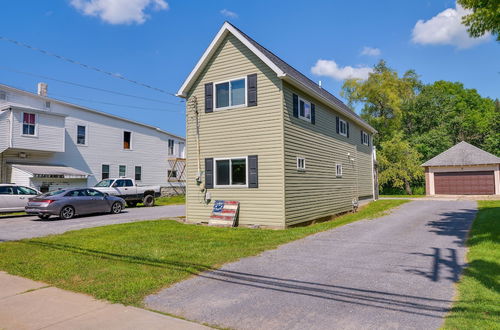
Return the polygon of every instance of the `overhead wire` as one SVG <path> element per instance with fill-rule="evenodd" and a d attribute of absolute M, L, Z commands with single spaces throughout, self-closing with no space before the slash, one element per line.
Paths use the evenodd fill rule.
<path fill-rule="evenodd" d="M 56 54 L 46 50 L 9 38 L 0 35 L 0 40 L 3 40 L 18 46 L 30 49 L 52 57 L 58 58 L 59 59 L 82 67 L 91 70 L 105 74 L 109 76 L 123 80 L 146 88 L 172 96 L 177 96 L 173 93 L 171 93 L 163 89 L 152 86 L 148 84 L 143 83 L 136 80 L 130 79 L 120 74 L 114 73 L 89 65 L 83 63 L 69 58 L 61 55 Z"/>
<path fill-rule="evenodd" d="M 59 79 L 26 71 L 22 71 L 8 67 L 0 65 L 0 70 L 3 70 L 25 75 L 36 77 L 61 83 L 75 86 L 90 89 L 99 91 L 113 94 L 123 96 L 140 99 L 148 101 L 167 104 L 176 105 L 183 105 L 184 101 L 179 101 L 178 103 L 165 101 L 141 96 L 124 93 L 98 87 L 91 86 L 66 80 Z"/>

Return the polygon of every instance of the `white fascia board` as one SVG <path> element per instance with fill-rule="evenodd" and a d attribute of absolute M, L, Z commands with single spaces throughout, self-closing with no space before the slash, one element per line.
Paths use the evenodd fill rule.
<path fill-rule="evenodd" d="M 204 68 L 223 40 L 228 33 L 232 34 L 267 65 L 280 77 L 284 76 L 284 72 L 278 67 L 251 43 L 237 30 L 227 22 L 225 22 L 215 37 L 185 81 L 179 90 L 176 95 L 185 98 L 188 90 L 193 84 L 196 79 Z"/>

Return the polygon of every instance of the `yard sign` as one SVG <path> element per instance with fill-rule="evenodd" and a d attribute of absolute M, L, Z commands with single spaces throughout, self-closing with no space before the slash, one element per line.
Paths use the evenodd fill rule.
<path fill-rule="evenodd" d="M 239 209 L 239 201 L 232 201 L 216 200 L 214 204 L 210 219 L 209 220 L 209 225 L 234 227 L 236 224 L 236 220 L 238 215 Z"/>

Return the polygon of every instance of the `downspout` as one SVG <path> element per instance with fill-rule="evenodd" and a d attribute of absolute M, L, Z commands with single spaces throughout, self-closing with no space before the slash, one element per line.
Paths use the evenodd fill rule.
<path fill-rule="evenodd" d="M 10 127 L 9 142 L 9 148 L 13 148 L 13 112 L 12 108 L 9 108 L 10 114 L 10 120 L 9 118 L 10 123 Z"/>

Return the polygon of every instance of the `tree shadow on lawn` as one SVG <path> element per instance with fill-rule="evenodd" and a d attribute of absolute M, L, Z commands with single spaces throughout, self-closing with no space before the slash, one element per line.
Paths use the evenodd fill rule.
<path fill-rule="evenodd" d="M 60 250 L 83 255 L 97 257 L 109 260 L 143 265 L 168 269 L 174 269 L 182 271 L 190 275 L 194 275 L 211 280 L 220 281 L 230 284 L 258 289 L 268 290 L 296 295 L 305 296 L 348 304 L 406 313 L 440 318 L 449 310 L 450 300 L 439 299 L 373 290 L 336 285 L 311 282 L 227 270 L 214 268 L 208 265 L 165 260 L 140 256 L 134 256 L 83 248 L 65 244 L 49 243 L 31 240 L 22 243 Z"/>

